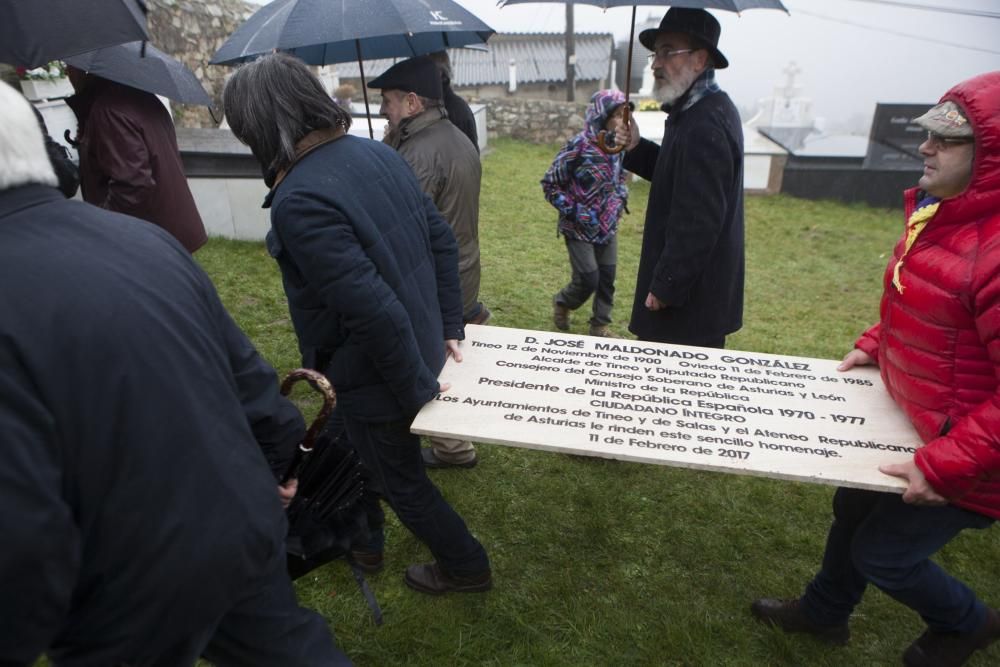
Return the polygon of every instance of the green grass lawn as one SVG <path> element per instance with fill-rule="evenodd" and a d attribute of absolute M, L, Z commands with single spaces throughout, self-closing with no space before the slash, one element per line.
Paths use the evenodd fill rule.
<path fill-rule="evenodd" d="M 387 568 L 369 581 L 384 611 L 385 625 L 377 628 L 344 562 L 334 562 L 298 582 L 299 599 L 328 618 L 342 648 L 360 665 L 892 665 L 923 628 L 919 618 L 878 591 L 871 589 L 854 617 L 852 644 L 840 650 L 762 627 L 751 619 L 747 606 L 756 596 L 796 596 L 817 568 L 830 518 L 831 487 L 569 456 L 479 444 L 480 466 L 470 471 L 434 471 L 432 477 L 486 547 L 492 559 L 496 587 L 491 593 L 430 598 L 408 590 L 401 578 L 407 564 L 429 560 L 429 552 L 391 517 L 387 526 Z M 901 212 L 775 197 L 747 199 L 747 278 L 744 329 L 729 338 L 729 348 L 840 359 L 860 332 L 876 319 L 881 274 L 902 225 Z M 481 298 L 494 313 L 493 325 L 552 331 L 551 297 L 570 277 L 565 247 L 555 234 L 555 211 L 544 201 L 538 182 L 558 148 L 499 140 L 484 161 L 480 230 L 483 271 Z M 282 374 L 297 366 L 299 360 L 277 269 L 261 244 L 213 240 L 197 254 L 238 323 Z M 995 530 L 963 534 L 939 555 L 938 560 L 994 605 L 1000 605 L 1000 533 Z M 632 299 L 648 185 L 641 181 L 632 185 L 631 212 L 622 222 L 614 330 L 624 336 Z M 1000 662 L 1000 647 L 969 663 L 983 667 Z M 587 314 L 578 310 L 570 331 L 587 333 Z"/>

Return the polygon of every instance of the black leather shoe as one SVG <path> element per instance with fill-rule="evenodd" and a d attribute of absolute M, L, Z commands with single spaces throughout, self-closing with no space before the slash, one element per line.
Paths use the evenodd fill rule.
<path fill-rule="evenodd" d="M 777 627 L 788 633 L 805 633 L 830 644 L 843 645 L 849 641 L 850 635 L 848 623 L 832 626 L 822 626 L 814 623 L 805 617 L 800 608 L 799 599 L 787 600 L 762 598 L 754 601 L 751 605 L 751 612 L 754 617 L 763 623 Z"/>
<path fill-rule="evenodd" d="M 476 575 L 449 575 L 442 570 L 435 561 L 431 563 L 412 565 L 407 568 L 404 579 L 405 583 L 411 588 L 422 593 L 433 595 L 438 595 L 450 592 L 483 592 L 492 589 L 492 579 L 490 569 Z"/>
<path fill-rule="evenodd" d="M 360 570 L 366 574 L 375 574 L 381 571 L 384 566 L 384 553 L 380 551 L 376 552 L 360 550 L 350 550 L 350 559 Z"/>
<path fill-rule="evenodd" d="M 903 662 L 906 667 L 957 667 L 964 664 L 975 651 L 985 648 L 1000 638 L 1000 612 L 989 608 L 986 621 L 977 631 L 965 634 L 936 632 L 928 629 L 906 649 L 903 655 Z"/>
<path fill-rule="evenodd" d="M 426 447 L 421 449 L 421 454 L 425 467 L 435 469 L 458 468 L 468 469 L 476 466 L 478 462 L 478 457 L 474 455 L 472 459 L 468 461 L 460 463 L 452 463 L 438 458 L 431 447 Z"/>

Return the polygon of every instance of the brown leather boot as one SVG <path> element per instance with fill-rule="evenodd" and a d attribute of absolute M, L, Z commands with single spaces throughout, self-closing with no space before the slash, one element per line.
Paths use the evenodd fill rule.
<path fill-rule="evenodd" d="M 407 568 L 404 580 L 407 585 L 417 591 L 432 595 L 438 595 L 450 592 L 483 592 L 492 589 L 492 579 L 490 570 L 474 575 L 450 575 L 443 571 L 435 561 L 431 563 L 412 565 Z"/>
<path fill-rule="evenodd" d="M 1000 612 L 995 609 L 988 609 L 986 621 L 974 632 L 965 634 L 936 632 L 928 629 L 906 649 L 903 655 L 903 662 L 906 667 L 957 667 L 964 664 L 975 651 L 984 649 L 1000 638 Z"/>
<path fill-rule="evenodd" d="M 763 623 L 777 627 L 788 633 L 803 633 L 811 635 L 827 643 L 838 645 L 844 645 L 848 643 L 850 635 L 848 623 L 834 626 L 823 626 L 813 623 L 801 612 L 799 599 L 788 600 L 763 598 L 754 601 L 751 605 L 751 612 L 753 616 Z"/>
<path fill-rule="evenodd" d="M 618 339 L 619 337 L 609 329 L 608 325 L 590 325 L 589 335 L 597 337 L 611 338 Z"/>
<path fill-rule="evenodd" d="M 569 319 L 570 309 L 556 301 L 556 296 L 553 299 L 553 321 L 556 328 L 562 331 L 567 331 L 569 328 Z"/>

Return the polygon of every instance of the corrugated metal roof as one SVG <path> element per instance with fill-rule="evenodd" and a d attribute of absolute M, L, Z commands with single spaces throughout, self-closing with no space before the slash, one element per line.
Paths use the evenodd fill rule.
<path fill-rule="evenodd" d="M 515 60 L 518 83 L 564 82 L 566 78 L 565 61 L 565 36 L 561 33 L 526 33 L 522 34 L 497 34 L 490 38 L 487 51 L 464 48 L 448 49 L 453 71 L 452 85 L 457 88 L 480 85 L 504 84 L 508 82 L 510 61 Z M 613 44 L 613 34 L 575 34 L 576 80 L 581 81 L 595 81 L 609 76 Z M 397 59 L 378 59 L 364 62 L 366 80 L 370 80 L 388 69 Z M 360 75 L 357 63 L 342 63 L 334 66 L 341 78 L 356 78 Z"/>

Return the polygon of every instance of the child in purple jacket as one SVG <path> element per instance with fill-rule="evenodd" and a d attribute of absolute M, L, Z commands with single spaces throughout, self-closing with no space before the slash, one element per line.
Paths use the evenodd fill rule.
<path fill-rule="evenodd" d="M 557 155 L 541 182 L 546 198 L 559 212 L 558 233 L 565 237 L 572 273 L 571 281 L 553 297 L 554 325 L 561 330 L 569 330 L 569 312 L 578 308 L 594 295 L 589 333 L 594 336 L 613 337 L 607 326 L 611 323 L 617 255 L 617 225 L 626 205 L 628 192 L 626 187 L 621 154 L 608 154 L 597 146 L 598 132 L 607 130 L 609 142 L 613 141 L 615 127 L 621 123 L 626 98 L 620 91 L 601 90 L 594 93 L 586 113 L 584 130 L 571 139 Z"/>

